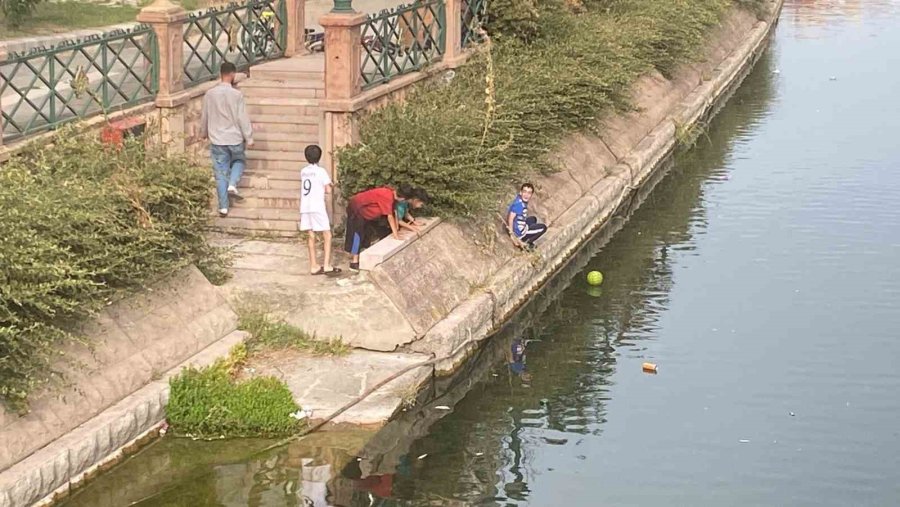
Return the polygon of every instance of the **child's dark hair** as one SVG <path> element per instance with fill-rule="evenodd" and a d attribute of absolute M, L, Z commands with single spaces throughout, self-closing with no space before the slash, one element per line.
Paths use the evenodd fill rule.
<path fill-rule="evenodd" d="M 416 187 L 413 191 L 413 197 L 419 199 L 423 204 L 427 204 L 430 202 L 431 198 L 425 189 Z"/>
<path fill-rule="evenodd" d="M 529 182 L 525 182 L 527 183 L 523 183 L 520 188 L 520 191 L 524 191 L 525 189 L 529 189 L 533 191 L 535 190 L 535 188 L 533 184 Z"/>
<path fill-rule="evenodd" d="M 410 199 L 415 197 L 415 189 L 411 185 L 403 183 L 397 187 L 397 192 L 398 196 L 404 199 Z"/>
<path fill-rule="evenodd" d="M 309 164 L 315 164 L 319 162 L 321 158 L 322 152 L 321 148 L 317 145 L 313 144 L 306 147 L 304 151 L 305 158 Z"/>
<path fill-rule="evenodd" d="M 236 73 L 236 66 L 230 62 L 226 61 L 221 64 L 220 69 L 220 76 L 223 76 Z"/>

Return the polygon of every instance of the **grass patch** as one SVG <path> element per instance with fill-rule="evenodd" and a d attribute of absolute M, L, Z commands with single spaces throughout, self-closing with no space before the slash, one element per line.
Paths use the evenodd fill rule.
<path fill-rule="evenodd" d="M 204 368 L 187 368 L 170 380 L 170 391 L 169 402 L 166 409 L 168 421 L 176 435 L 202 438 L 239 437 L 270 437 L 290 435 L 301 429 L 304 423 L 289 416 L 300 408 L 294 402 L 291 392 L 283 382 L 273 377 L 259 377 L 246 380 L 236 380 L 234 374 L 247 351 L 239 345 L 228 359 L 217 361 L 214 365 Z"/>
<path fill-rule="evenodd" d="M 406 182 L 428 189 L 433 197 L 433 212 L 443 216 L 482 216 L 514 192 L 516 182 L 556 169 L 553 150 L 568 133 L 601 128 L 604 116 L 630 109 L 629 99 L 632 85 L 641 76 L 655 69 L 667 76 L 681 63 L 696 57 L 708 32 L 739 0 L 591 0 L 576 12 L 555 1 L 539 2 L 541 30 L 524 38 L 499 36 L 468 64 L 457 70 L 453 82 L 422 85 L 404 103 L 390 105 L 365 117 L 360 126 L 360 143 L 339 151 L 338 158 L 345 195 L 378 185 Z M 495 2 L 491 8 L 511 3 Z"/>
<path fill-rule="evenodd" d="M 37 5 L 33 14 L 26 18 L 19 27 L 11 27 L 4 16 L 0 15 L 0 38 L 7 39 L 27 36 L 57 34 L 79 29 L 99 27 L 116 24 L 134 22 L 140 8 L 129 6 L 104 6 L 95 4 L 70 1 L 57 3 L 43 2 Z"/>
<path fill-rule="evenodd" d="M 76 1 L 52 2 L 44 1 L 36 6 L 34 13 L 24 19 L 19 27 L 11 27 L 4 15 L 0 14 L 0 39 L 7 39 L 39 35 L 47 35 L 63 33 L 79 29 L 95 28 L 118 24 L 135 22 L 141 7 L 125 6 L 107 6 Z M 185 9 L 190 11 L 204 8 L 215 3 L 224 3 L 205 0 L 184 0 L 174 2 L 182 5 Z M 140 4 L 145 5 L 151 2 L 147 0 Z"/>
<path fill-rule="evenodd" d="M 317 355 L 344 355 L 350 352 L 351 347 L 336 338 L 323 340 L 281 320 L 273 317 L 267 309 L 259 304 L 246 304 L 238 310 L 239 316 L 238 328 L 249 333 L 251 336 L 246 343 L 248 353 L 287 349 L 298 350 Z"/>

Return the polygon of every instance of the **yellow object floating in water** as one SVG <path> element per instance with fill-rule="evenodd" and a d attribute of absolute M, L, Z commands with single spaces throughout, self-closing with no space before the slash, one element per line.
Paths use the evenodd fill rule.
<path fill-rule="evenodd" d="M 656 364 L 647 362 L 646 362 L 642 364 L 642 368 L 644 372 L 653 373 L 657 373 L 658 369 Z"/>
<path fill-rule="evenodd" d="M 589 285 L 595 286 L 599 286 L 603 280 L 603 276 L 601 272 L 597 271 L 590 271 L 587 276 L 587 281 Z"/>

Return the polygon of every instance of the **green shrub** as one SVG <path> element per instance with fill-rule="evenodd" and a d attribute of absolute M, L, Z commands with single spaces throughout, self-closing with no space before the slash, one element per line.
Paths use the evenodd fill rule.
<path fill-rule="evenodd" d="M 273 377 L 260 377 L 242 381 L 234 381 L 225 362 L 219 362 L 212 366 L 200 369 L 186 368 L 178 375 L 170 379 L 170 392 L 166 418 L 176 434 L 196 436 L 200 438 L 235 437 L 267 437 L 289 435 L 299 430 L 303 424 L 289 415 L 299 410 L 288 388 L 279 380 Z"/>
<path fill-rule="evenodd" d="M 540 14 L 538 6 L 538 0 L 488 0 L 488 6 L 485 27 L 492 37 L 514 37 L 524 41 L 532 40 L 537 37 L 540 32 Z"/>
<path fill-rule="evenodd" d="M 140 288 L 192 262 L 218 267 L 219 254 L 207 244 L 203 233 L 209 217 L 210 184 L 208 170 L 195 166 L 183 157 L 170 157 L 133 140 L 117 151 L 104 146 L 93 136 L 75 136 L 71 128 L 58 134 L 54 146 L 36 145 L 5 162 L 0 173 L 0 273 L 0 398 L 13 408 L 24 410 L 28 393 L 54 376 L 49 367 L 60 344 L 77 338 L 78 324 L 125 291 Z"/>
<path fill-rule="evenodd" d="M 365 117 L 360 126 L 360 143 L 339 152 L 338 157 L 345 195 L 378 185 L 406 182 L 426 188 L 433 197 L 433 211 L 442 216 L 483 216 L 485 210 L 496 209 L 502 193 L 511 191 L 522 177 L 554 171 L 553 148 L 569 132 L 598 127 L 606 115 L 629 108 L 630 87 L 638 77 L 653 69 L 669 74 L 677 63 L 693 58 L 709 30 L 732 4 L 729 0 L 593 0 L 585 3 L 586 12 L 577 15 L 568 9 L 545 8 L 540 37 L 527 43 L 515 38 L 495 40 L 490 51 L 484 51 L 459 70 L 450 85 L 435 83 L 421 86 L 403 103 L 390 105 Z"/>

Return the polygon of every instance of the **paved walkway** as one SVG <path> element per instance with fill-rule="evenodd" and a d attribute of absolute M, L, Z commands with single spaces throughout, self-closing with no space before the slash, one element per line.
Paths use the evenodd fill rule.
<path fill-rule="evenodd" d="M 273 354 L 256 359 L 251 364 L 257 374 L 273 375 L 285 381 L 302 407 L 313 411 L 313 420 L 324 418 L 370 387 L 405 367 L 429 359 L 421 354 L 394 352 L 398 335 L 414 338 L 414 333 L 402 315 L 364 273 L 352 274 L 346 271 L 347 257 L 343 252 L 336 252 L 335 264 L 344 268 L 345 272 L 340 277 L 310 276 L 306 243 L 295 240 L 267 240 L 218 237 L 212 243 L 231 248 L 234 256 L 232 279 L 219 288 L 237 309 L 245 301 L 264 304 L 276 316 L 308 332 L 324 337 L 341 337 L 343 341 L 356 347 L 349 355 L 341 357 L 317 357 L 294 352 Z M 426 367 L 406 374 L 383 387 L 366 400 L 341 416 L 334 422 L 372 425 L 384 423 L 432 370 Z"/>

